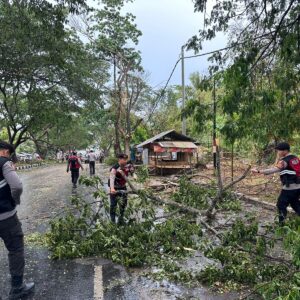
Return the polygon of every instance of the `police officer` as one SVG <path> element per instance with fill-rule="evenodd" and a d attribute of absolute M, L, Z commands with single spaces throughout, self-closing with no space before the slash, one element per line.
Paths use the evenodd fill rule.
<path fill-rule="evenodd" d="M 22 193 L 22 184 L 18 176 L 15 171 L 11 158 L 15 151 L 13 146 L 3 141 L 0 141 L 0 235 L 9 253 L 8 255 L 9 263 L 9 268 L 11 276 L 11 289 L 9 295 L 9 299 L 18 299 L 23 296 L 27 295 L 33 291 L 34 287 L 34 283 L 23 283 L 23 278 L 25 261 L 24 256 L 24 244 L 22 228 L 17 215 L 16 206 L 20 204 L 20 197 Z"/>
<path fill-rule="evenodd" d="M 278 160 L 275 167 L 267 169 L 261 170 L 256 169 L 252 169 L 252 172 L 257 173 L 261 173 L 265 175 L 271 175 L 269 174 L 279 173 L 282 184 L 282 189 L 278 199 L 277 205 L 279 216 L 279 221 L 282 225 L 287 215 L 287 208 L 290 204 L 291 206 L 298 216 L 300 216 L 300 200 L 299 202 L 300 194 L 300 163 L 299 158 L 294 155 L 290 154 L 290 145 L 285 142 L 281 142 L 274 148 L 277 150 Z"/>
<path fill-rule="evenodd" d="M 80 167 L 83 171 L 84 169 L 80 159 L 77 155 L 77 151 L 73 151 L 71 156 L 68 157 L 67 168 L 67 173 L 68 173 L 70 169 L 71 173 L 71 179 L 73 186 L 73 188 L 77 188 L 77 183 L 79 176 L 79 171 Z"/>
<path fill-rule="evenodd" d="M 126 181 L 123 176 L 124 174 L 127 178 L 129 174 L 133 175 L 134 169 L 132 164 L 128 160 L 128 156 L 125 154 L 120 154 L 118 157 L 118 163 L 111 168 L 110 173 L 109 185 L 110 187 L 110 214 L 111 220 L 114 224 L 116 221 L 116 210 L 118 202 L 119 202 L 120 211 L 120 215 L 118 221 L 119 225 L 124 223 L 124 215 L 125 209 L 127 205 L 127 194 Z"/>

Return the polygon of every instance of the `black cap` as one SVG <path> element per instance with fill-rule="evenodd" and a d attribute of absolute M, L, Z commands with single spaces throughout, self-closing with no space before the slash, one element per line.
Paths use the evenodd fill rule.
<path fill-rule="evenodd" d="M 290 145 L 286 142 L 281 142 L 274 148 L 277 150 L 286 150 L 290 151 Z"/>
<path fill-rule="evenodd" d="M 15 151 L 15 149 L 13 145 L 1 140 L 0 141 L 0 149 L 2 149 L 9 150 L 10 154 L 13 154 Z"/>
<path fill-rule="evenodd" d="M 128 155 L 123 153 L 121 153 L 118 155 L 118 159 L 128 159 Z"/>

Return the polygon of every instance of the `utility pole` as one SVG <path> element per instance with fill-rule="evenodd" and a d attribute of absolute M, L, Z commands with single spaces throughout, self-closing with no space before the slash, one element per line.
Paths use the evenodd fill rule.
<path fill-rule="evenodd" d="M 181 51 L 182 49 L 181 53 L 182 71 L 182 111 L 184 111 L 185 107 L 185 100 L 186 96 L 185 85 L 185 71 L 184 58 L 185 60 L 184 53 L 185 45 L 183 45 Z M 182 134 L 186 135 L 186 118 L 184 114 L 182 117 Z"/>
<path fill-rule="evenodd" d="M 213 158 L 214 168 L 217 169 L 217 150 L 216 133 L 216 115 L 217 111 L 216 102 L 216 96 L 215 81 L 215 77 L 213 80 Z"/>

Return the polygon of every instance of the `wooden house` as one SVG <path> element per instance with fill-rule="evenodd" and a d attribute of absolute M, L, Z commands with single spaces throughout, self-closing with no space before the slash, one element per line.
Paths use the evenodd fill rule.
<path fill-rule="evenodd" d="M 192 168 L 193 164 L 193 156 L 195 152 L 196 154 L 198 148 L 193 139 L 189 137 L 177 132 L 174 130 L 168 130 L 170 131 L 163 132 L 145 141 L 136 147 L 143 150 L 143 164 L 148 166 L 151 169 L 155 169 L 156 173 L 160 173 L 162 175 L 168 173 L 173 173 L 179 170 Z"/>

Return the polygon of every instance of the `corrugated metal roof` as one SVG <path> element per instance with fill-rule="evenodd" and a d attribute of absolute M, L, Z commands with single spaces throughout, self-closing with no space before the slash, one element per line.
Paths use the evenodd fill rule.
<path fill-rule="evenodd" d="M 166 131 L 159 134 L 145 141 L 137 146 L 137 148 L 140 148 L 144 146 L 157 140 L 160 139 L 166 135 L 176 130 L 173 129 L 172 130 Z"/>
<path fill-rule="evenodd" d="M 178 136 L 177 138 L 181 137 L 188 140 L 193 141 L 194 141 L 193 139 L 186 136 L 182 134 L 178 133 L 173 129 L 161 133 L 151 138 L 136 146 L 137 148 L 141 148 L 149 144 L 162 139 L 166 136 L 172 133 L 177 135 Z"/>
<path fill-rule="evenodd" d="M 197 147 L 193 142 L 177 141 L 170 141 L 164 142 L 165 141 L 157 143 L 162 147 L 165 148 L 190 148 L 197 149 Z"/>

